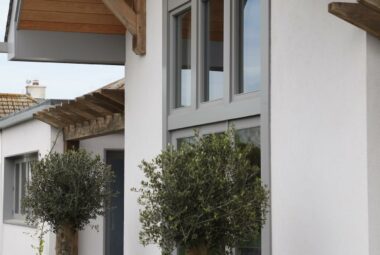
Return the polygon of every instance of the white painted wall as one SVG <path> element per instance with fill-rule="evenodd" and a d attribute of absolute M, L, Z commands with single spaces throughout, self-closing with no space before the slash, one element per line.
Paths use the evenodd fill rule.
<path fill-rule="evenodd" d="M 1 157 L 2 163 L 6 157 L 21 155 L 32 152 L 39 152 L 43 156 L 49 152 L 55 136 L 51 135 L 57 131 L 52 132 L 51 127 L 44 123 L 36 120 L 32 120 L 9 128 L 2 131 L 1 146 Z M 1 254 L 8 255 L 34 254 L 34 252 L 30 245 L 37 245 L 37 240 L 30 237 L 37 230 L 26 226 L 14 225 L 17 224 L 24 224 L 21 221 L 17 222 L 13 220 L 11 224 L 3 221 L 3 191 L 4 169 L 4 164 L 1 167 L 1 204 L 0 212 L 1 218 L 0 227 L 2 238 Z M 54 238 L 52 234 L 48 234 L 45 239 L 45 254 L 54 254 L 50 252 L 54 250 Z"/>
<path fill-rule="evenodd" d="M 369 254 L 367 176 L 366 67 L 366 33 L 328 13 L 327 8 L 330 0 L 271 0 L 271 7 L 271 63 L 271 109 L 272 219 L 272 241 L 273 255 L 364 255 Z"/>
<path fill-rule="evenodd" d="M 147 0 L 147 55 L 143 57 L 135 55 L 132 50 L 132 39 L 130 35 L 127 36 L 126 51 L 126 88 L 125 92 L 126 102 L 125 113 L 126 117 L 125 130 L 125 214 L 125 227 L 124 225 L 125 239 L 124 254 L 152 255 L 161 254 L 159 248 L 151 246 L 145 248 L 140 244 L 138 235 L 140 230 L 139 215 L 137 200 L 137 195 L 129 190 L 133 187 L 138 187 L 143 176 L 138 167 L 142 159 L 151 159 L 162 150 L 162 136 L 163 132 L 162 125 L 163 121 L 162 116 L 162 42 L 163 35 L 162 12 L 163 5 L 161 0 Z"/>
<path fill-rule="evenodd" d="M 368 184 L 369 208 L 369 235 L 370 255 L 380 255 L 380 173 L 380 114 L 380 74 L 379 70 L 380 64 L 380 40 L 369 35 L 367 37 L 367 108 L 368 112 L 367 116 L 368 130 Z"/>
<path fill-rule="evenodd" d="M 78 242 L 79 248 L 79 255 L 104 255 L 104 217 L 99 217 L 95 220 L 91 221 L 91 225 L 97 225 L 99 232 L 89 226 L 84 230 L 79 233 L 79 238 Z M 105 155 L 105 150 L 120 150 L 124 149 L 124 134 L 115 134 L 113 135 L 109 135 L 96 138 L 88 139 L 80 141 L 80 148 L 81 148 L 100 156 L 104 161 L 106 160 Z M 118 224 L 122 224 L 121 222 Z"/>

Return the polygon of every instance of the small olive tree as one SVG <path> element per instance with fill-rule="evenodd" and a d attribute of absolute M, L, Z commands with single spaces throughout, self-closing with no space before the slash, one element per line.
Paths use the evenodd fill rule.
<path fill-rule="evenodd" d="M 32 180 L 27 187 L 27 194 L 23 202 L 23 206 L 27 212 L 27 222 L 32 225 L 41 222 L 49 224 L 53 232 L 57 234 L 56 251 L 56 255 L 77 255 L 78 251 L 77 242 L 77 234 L 79 230 L 83 230 L 85 226 L 89 224 L 91 219 L 95 219 L 99 215 L 104 215 L 110 204 L 110 199 L 115 195 L 111 190 L 111 185 L 114 181 L 114 175 L 110 167 L 103 163 L 99 156 L 94 157 L 90 154 L 83 150 L 75 151 L 71 150 L 62 154 L 56 153 L 52 153 L 46 156 L 32 165 Z"/>
<path fill-rule="evenodd" d="M 195 139 L 190 142 L 184 143 L 178 150 L 171 147 L 165 150 L 150 162 L 143 161 L 140 167 L 145 173 L 146 179 L 141 184 L 139 202 L 142 206 L 140 213 L 140 220 L 142 224 L 140 239 L 143 245 L 155 243 L 159 245 L 165 254 L 171 254 L 176 247 L 184 247 L 189 254 L 198 255 L 229 253 L 231 247 L 235 247 L 243 242 L 257 238 L 265 221 L 268 208 L 269 195 L 260 178 L 260 149 L 252 145 L 239 143 L 235 138 L 235 133 L 232 129 L 225 133 L 203 136 L 195 133 Z"/>

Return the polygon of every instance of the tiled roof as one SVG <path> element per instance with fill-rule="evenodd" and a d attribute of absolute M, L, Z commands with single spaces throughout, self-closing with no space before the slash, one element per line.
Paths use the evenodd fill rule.
<path fill-rule="evenodd" d="M 28 108 L 37 104 L 37 101 L 30 97 L 30 96 L 22 94 L 8 94 L 0 93 L 0 118 L 2 118 L 8 115 L 22 110 Z"/>

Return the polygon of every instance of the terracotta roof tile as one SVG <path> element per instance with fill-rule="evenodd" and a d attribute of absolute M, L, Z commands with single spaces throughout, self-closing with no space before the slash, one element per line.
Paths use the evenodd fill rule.
<path fill-rule="evenodd" d="M 0 93 L 0 118 L 2 118 L 8 115 L 22 110 L 28 108 L 37 104 L 37 101 L 30 97 L 30 96 L 23 94 L 10 94 Z"/>

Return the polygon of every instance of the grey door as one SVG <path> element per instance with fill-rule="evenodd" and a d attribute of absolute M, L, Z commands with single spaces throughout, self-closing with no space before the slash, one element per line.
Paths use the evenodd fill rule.
<path fill-rule="evenodd" d="M 111 166 L 115 173 L 116 179 L 115 183 L 112 185 L 112 189 L 118 193 L 117 197 L 112 199 L 112 209 L 106 214 L 105 225 L 105 255 L 123 255 L 123 243 L 124 235 L 123 231 L 124 219 L 124 151 L 106 151 L 106 163 Z"/>

